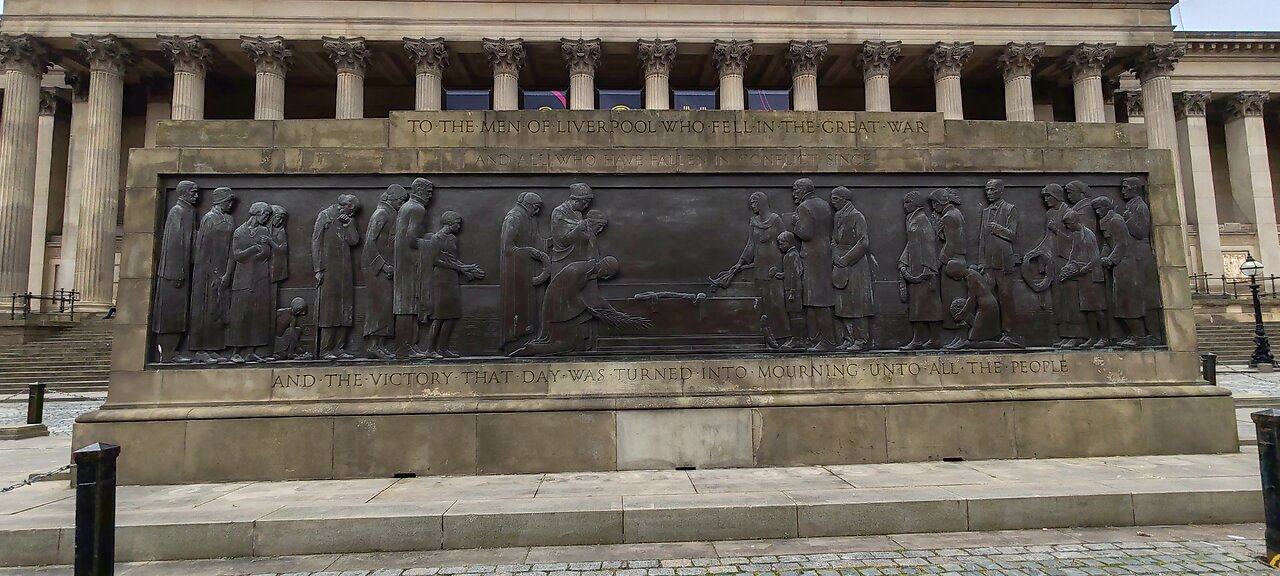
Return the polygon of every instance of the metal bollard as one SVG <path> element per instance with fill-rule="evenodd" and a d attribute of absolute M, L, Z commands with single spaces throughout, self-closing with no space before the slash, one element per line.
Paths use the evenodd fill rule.
<path fill-rule="evenodd" d="M 1280 410 L 1269 409 L 1252 413 L 1251 417 L 1256 426 L 1258 451 L 1264 502 L 1266 559 L 1274 568 L 1280 561 Z"/>
<path fill-rule="evenodd" d="M 1217 360 L 1216 353 L 1201 353 L 1202 367 L 1202 376 L 1210 385 L 1217 386 L 1216 369 Z"/>
<path fill-rule="evenodd" d="M 73 460 L 76 466 L 76 488 L 74 576 L 111 576 L 114 572 L 114 551 L 116 472 L 116 463 L 121 447 L 111 444 L 95 443 L 73 452 Z"/>
<path fill-rule="evenodd" d="M 27 409 L 27 424 L 41 424 L 43 420 L 43 411 L 45 395 L 47 385 L 44 383 L 37 382 L 29 384 L 29 393 Z"/>

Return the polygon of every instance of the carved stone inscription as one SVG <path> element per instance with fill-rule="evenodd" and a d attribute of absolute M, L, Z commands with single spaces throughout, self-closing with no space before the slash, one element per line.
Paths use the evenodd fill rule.
<path fill-rule="evenodd" d="M 519 175 L 363 176 L 218 176 L 169 182 L 159 230 L 151 362 L 163 364 L 292 362 L 433 361 L 459 357 L 632 356 L 663 354 L 815 353 L 853 351 L 1147 347 L 1161 345 L 1160 301 L 1145 185 L 1141 177 L 1002 175 Z"/>

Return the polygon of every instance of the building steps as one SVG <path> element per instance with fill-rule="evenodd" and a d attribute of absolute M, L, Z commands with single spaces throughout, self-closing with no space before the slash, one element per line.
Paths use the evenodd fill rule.
<path fill-rule="evenodd" d="M 65 392 L 84 392 L 105 390 L 109 379 L 113 323 L 108 320 L 93 319 L 85 321 L 38 341 L 9 347 L 0 351 L 0 394 L 26 393 L 29 383 L 42 382 L 47 384 L 47 389 Z"/>

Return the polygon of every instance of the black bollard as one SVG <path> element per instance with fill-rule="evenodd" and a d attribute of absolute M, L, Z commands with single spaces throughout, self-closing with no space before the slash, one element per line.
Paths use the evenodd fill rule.
<path fill-rule="evenodd" d="M 1252 413 L 1251 417 L 1256 427 L 1260 469 L 1264 501 L 1266 558 L 1273 567 L 1280 563 L 1280 448 L 1280 410 L 1270 409 Z"/>
<path fill-rule="evenodd" d="M 111 576 L 114 572 L 114 546 L 116 474 L 116 463 L 121 447 L 111 444 L 95 443 L 73 452 L 73 460 L 76 466 L 75 559 L 74 576 Z"/>
<path fill-rule="evenodd" d="M 27 424 L 41 424 L 43 420 L 43 410 L 46 387 L 45 383 L 36 382 L 29 384 L 29 393 L 27 409 Z"/>
<path fill-rule="evenodd" d="M 1215 353 L 1201 353 L 1202 367 L 1202 376 L 1210 385 L 1217 386 L 1216 371 L 1217 358 Z"/>

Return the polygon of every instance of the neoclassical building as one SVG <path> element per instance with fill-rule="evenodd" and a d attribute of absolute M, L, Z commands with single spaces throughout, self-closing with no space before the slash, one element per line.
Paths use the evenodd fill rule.
<path fill-rule="evenodd" d="M 1280 119 L 1268 99 L 1280 90 L 1280 33 L 1175 33 L 1169 17 L 1172 0 L 1031 1 L 719 0 L 676 2 L 381 0 L 221 0 L 184 3 L 165 0 L 7 0 L 0 28 L 4 97 L 0 118 L 0 294 L 76 289 L 86 304 L 101 307 L 113 303 L 128 150 L 153 146 L 156 125 L 163 120 L 377 118 L 392 111 L 545 108 L 575 110 L 618 107 L 656 109 L 939 111 L 947 119 L 1147 124 L 1150 147 L 1171 150 L 1181 167 L 1179 186 L 1192 271 L 1231 275 L 1247 250 L 1280 272 L 1280 245 L 1275 188 L 1280 159 L 1269 143 L 1280 141 Z"/>

